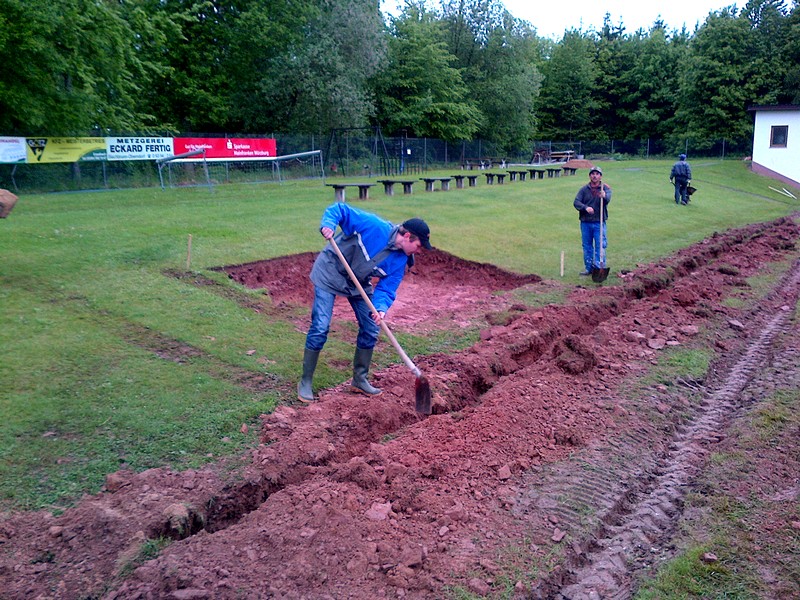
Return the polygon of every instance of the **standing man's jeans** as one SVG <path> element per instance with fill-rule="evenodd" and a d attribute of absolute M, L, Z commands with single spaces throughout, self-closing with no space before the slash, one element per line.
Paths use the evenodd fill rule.
<path fill-rule="evenodd" d="M 580 221 L 581 228 L 582 244 L 585 269 L 588 273 L 592 271 L 593 266 L 600 266 L 600 247 L 601 241 L 600 237 L 601 229 L 601 224 L 598 222 L 590 222 Z M 602 248 L 607 248 L 607 226 L 603 226 L 603 231 Z"/>
<path fill-rule="evenodd" d="M 305 348 L 316 351 L 321 351 L 326 342 L 333 314 L 335 295 L 315 286 L 315 295 L 311 317 L 311 323 L 307 336 Z M 359 331 L 356 342 L 357 348 L 368 349 L 374 348 L 379 334 L 379 327 L 370 317 L 370 308 L 360 296 L 348 298 L 359 325 Z"/>
<path fill-rule="evenodd" d="M 684 178 L 680 177 L 676 177 L 674 181 L 675 195 L 675 204 L 683 203 L 681 204 L 687 204 L 688 200 L 688 180 Z"/>

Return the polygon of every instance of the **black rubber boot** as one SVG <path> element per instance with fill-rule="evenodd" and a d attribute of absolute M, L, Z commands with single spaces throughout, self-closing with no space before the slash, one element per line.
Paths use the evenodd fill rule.
<path fill-rule="evenodd" d="M 355 351 L 353 366 L 353 371 L 352 390 L 364 394 L 375 396 L 380 394 L 381 390 L 370 385 L 367 379 L 373 353 L 373 349 L 362 349 L 357 347 Z"/>
<path fill-rule="evenodd" d="M 302 402 L 309 403 L 314 401 L 313 390 L 312 385 L 313 377 L 317 364 L 320 353 L 320 351 L 315 351 L 307 348 L 304 350 L 303 367 L 303 371 L 301 379 L 298 385 L 298 399 Z"/>

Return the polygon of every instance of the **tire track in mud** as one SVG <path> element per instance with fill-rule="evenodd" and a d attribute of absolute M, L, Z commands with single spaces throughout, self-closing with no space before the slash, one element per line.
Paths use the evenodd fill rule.
<path fill-rule="evenodd" d="M 627 600 L 636 591 L 636 571 L 648 568 L 669 543 L 682 512 L 684 498 L 691 482 L 711 451 L 707 445 L 722 439 L 727 422 L 741 406 L 748 386 L 760 370 L 770 366 L 773 345 L 778 336 L 789 332 L 800 285 L 800 262 L 796 262 L 779 287 L 793 300 L 792 306 L 784 305 L 775 314 L 760 314 L 759 336 L 750 341 L 743 355 L 729 370 L 723 380 L 702 400 L 691 420 L 676 428 L 676 434 L 663 454 L 641 455 L 641 449 L 648 446 L 647 435 L 632 435 L 613 451 L 620 458 L 632 461 L 629 468 L 610 468 L 601 457 L 606 449 L 592 450 L 582 459 L 578 478 L 574 466 L 554 470 L 547 480 L 561 483 L 541 485 L 548 488 L 547 494 L 531 493 L 525 505 L 548 509 L 561 520 L 560 527 L 578 533 L 568 558 L 532 591 L 531 598 L 557 600 Z M 585 525 L 585 514 L 564 504 L 595 507 L 596 522 L 588 529 Z"/>

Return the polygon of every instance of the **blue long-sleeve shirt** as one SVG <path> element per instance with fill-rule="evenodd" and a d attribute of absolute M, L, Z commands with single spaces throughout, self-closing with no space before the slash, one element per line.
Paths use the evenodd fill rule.
<path fill-rule="evenodd" d="M 690 165 L 685 161 L 682 160 L 675 163 L 671 169 L 670 180 L 681 178 L 687 180 L 691 180 L 692 176 L 691 169 Z"/>
<path fill-rule="evenodd" d="M 397 290 L 405 274 L 408 256 L 394 244 L 399 227 L 375 215 L 353 207 L 345 203 L 335 203 L 326 208 L 321 219 L 320 229 L 327 227 L 335 231 L 337 227 L 342 231 L 336 238 L 337 244 L 366 291 L 371 297 L 375 309 L 385 313 L 394 302 Z M 335 294 L 346 296 L 360 296 L 358 290 L 352 282 L 329 242 L 316 259 L 310 275 L 313 284 Z M 375 276 L 380 280 L 373 288 L 370 281 Z"/>

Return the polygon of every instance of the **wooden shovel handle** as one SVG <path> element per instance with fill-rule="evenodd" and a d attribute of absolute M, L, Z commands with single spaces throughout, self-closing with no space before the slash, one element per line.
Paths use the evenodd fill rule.
<path fill-rule="evenodd" d="M 386 323 L 375 308 L 371 300 L 358 280 L 338 246 L 333 236 L 329 240 L 331 245 L 363 299 L 374 314 L 378 315 L 379 324 L 406 365 L 417 377 L 421 377 L 421 372 L 404 351 Z"/>

